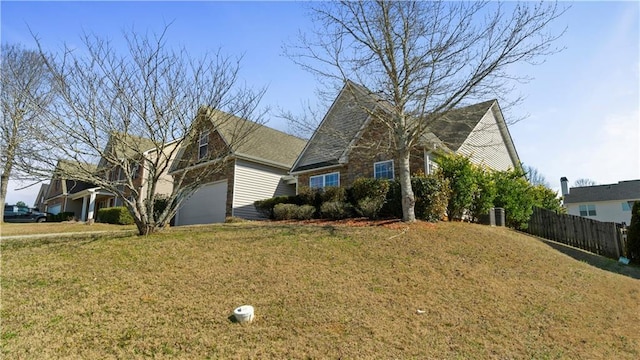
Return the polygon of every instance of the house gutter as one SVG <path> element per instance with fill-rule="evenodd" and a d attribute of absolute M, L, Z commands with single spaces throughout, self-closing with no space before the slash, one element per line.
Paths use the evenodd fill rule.
<path fill-rule="evenodd" d="M 322 167 L 305 170 L 292 172 L 289 173 L 290 175 L 295 176 L 300 174 L 307 173 L 313 171 L 317 171 L 322 170 L 331 169 L 343 166 L 345 164 L 343 163 L 339 163 L 337 164 L 331 165 Z"/>

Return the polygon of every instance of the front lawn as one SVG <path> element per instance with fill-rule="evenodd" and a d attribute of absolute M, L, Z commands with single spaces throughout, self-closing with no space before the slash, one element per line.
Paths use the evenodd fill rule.
<path fill-rule="evenodd" d="M 116 225 L 101 223 L 86 224 L 81 222 L 61 222 L 57 223 L 51 222 L 45 222 L 41 223 L 0 223 L 0 235 L 3 236 L 29 235 L 40 234 L 51 234 L 77 232 L 110 231 L 132 230 L 136 229 L 135 225 L 129 225 L 125 226 L 121 225 Z"/>
<path fill-rule="evenodd" d="M 73 240 L 61 238 L 52 241 L 10 240 L 2 242 L 2 322 L 1 345 L 4 358 L 253 358 L 371 358 L 464 359 L 509 358 L 640 359 L 640 281 L 577 261 L 536 239 L 502 228 L 453 223 L 358 227 L 322 225 L 243 223 L 209 226 L 175 228 L 156 235 Z M 246 303 L 255 306 L 257 320 L 248 326 L 231 322 L 229 318 L 234 308 Z"/>

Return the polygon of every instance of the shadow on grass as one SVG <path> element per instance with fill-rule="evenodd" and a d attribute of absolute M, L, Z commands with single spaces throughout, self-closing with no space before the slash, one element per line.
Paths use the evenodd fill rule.
<path fill-rule="evenodd" d="M 544 243 L 554 249 L 579 261 L 581 261 L 598 268 L 607 271 L 630 277 L 636 279 L 640 279 L 640 267 L 633 265 L 625 265 L 613 259 L 587 252 L 583 250 L 545 239 L 537 238 Z"/>

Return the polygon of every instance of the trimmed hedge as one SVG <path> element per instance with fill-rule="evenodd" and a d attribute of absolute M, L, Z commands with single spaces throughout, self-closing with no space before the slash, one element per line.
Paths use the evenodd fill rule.
<path fill-rule="evenodd" d="M 275 205 L 273 209 L 274 218 L 277 220 L 288 220 L 292 219 L 303 220 L 307 220 L 312 219 L 316 211 L 315 207 L 308 205 L 298 205 L 287 203 L 281 203 Z"/>
<path fill-rule="evenodd" d="M 98 222 L 113 224 L 125 225 L 129 225 L 134 224 L 133 218 L 126 207 L 111 207 L 109 208 L 103 208 L 98 210 L 97 219 Z"/>
<path fill-rule="evenodd" d="M 377 219 L 386 201 L 387 194 L 390 188 L 390 182 L 386 180 L 370 178 L 357 178 L 354 182 L 349 191 L 349 197 L 350 203 L 354 205 L 356 212 L 360 215 L 372 219 Z"/>
<path fill-rule="evenodd" d="M 347 218 L 352 215 L 352 206 L 346 202 L 336 201 L 330 201 L 322 204 L 320 212 L 323 218 L 334 220 L 338 220 Z"/>
<path fill-rule="evenodd" d="M 47 222 L 60 222 L 74 220 L 75 218 L 75 213 L 73 212 L 60 212 L 62 213 L 54 214 L 47 214 Z"/>
<path fill-rule="evenodd" d="M 254 204 L 256 210 L 264 216 L 270 219 L 275 219 L 274 207 L 279 204 L 288 204 L 293 203 L 296 201 L 295 197 L 287 196 L 278 196 L 272 198 L 261 200 L 255 201 Z"/>

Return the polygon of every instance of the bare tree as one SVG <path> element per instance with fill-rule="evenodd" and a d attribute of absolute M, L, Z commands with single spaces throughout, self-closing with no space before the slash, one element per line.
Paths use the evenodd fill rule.
<path fill-rule="evenodd" d="M 2 109 L 2 118 L 0 138 L 0 162 L 2 167 L 0 177 L 0 204 L 4 204 L 10 179 L 34 178 L 27 174 L 33 165 L 42 155 L 47 153 L 46 144 L 43 140 L 43 129 L 45 125 L 43 115 L 52 100 L 51 87 L 51 79 L 44 62 L 38 52 L 25 49 L 18 45 L 2 44 L 1 56 L 0 97 Z M 3 214 L 0 214 L 0 222 L 3 221 Z"/>
<path fill-rule="evenodd" d="M 506 4 L 491 2 L 394 2 L 380 1 L 347 1 L 314 3 L 312 12 L 316 27 L 309 34 L 301 34 L 298 44 L 285 47 L 285 53 L 299 65 L 335 86 L 341 86 L 347 79 L 358 82 L 371 91 L 380 106 L 373 109 L 366 103 L 359 106 L 374 119 L 388 127 L 398 161 L 404 221 L 415 221 L 415 200 L 410 180 L 410 151 L 419 144 L 421 137 L 430 131 L 429 126 L 455 108 L 476 101 L 503 97 L 512 89 L 513 81 L 526 81 L 526 77 L 515 77 L 509 70 L 511 65 L 519 63 L 534 63 L 557 51 L 551 45 L 560 35 L 548 34 L 545 28 L 565 11 L 550 3 L 530 4 Z"/>
<path fill-rule="evenodd" d="M 537 168 L 530 166 L 523 165 L 523 169 L 528 180 L 532 185 L 541 185 L 547 188 L 550 188 L 550 185 L 543 174 L 541 174 Z"/>
<path fill-rule="evenodd" d="M 592 186 L 597 185 L 597 182 L 591 179 L 585 178 L 579 178 L 581 179 L 577 179 L 574 183 L 574 187 L 581 187 Z"/>
<path fill-rule="evenodd" d="M 127 48 L 122 54 L 107 40 L 91 35 L 84 35 L 82 50 L 65 48 L 63 53 L 46 63 L 54 76 L 57 100 L 50 114 L 51 130 L 50 138 L 61 145 L 45 170 L 55 168 L 54 160 L 66 159 L 65 166 L 58 166 L 55 176 L 91 183 L 114 194 L 130 211 L 141 235 L 152 233 L 166 225 L 175 214 L 182 201 L 196 191 L 204 179 L 224 169 L 231 154 L 231 148 L 245 140 L 263 118 L 257 107 L 265 89 L 254 91 L 241 85 L 239 80 L 240 58 L 226 57 L 219 52 L 196 58 L 189 56 L 185 49 L 171 49 L 166 42 L 167 26 L 162 33 L 142 36 L 133 31 L 125 33 Z M 154 208 L 158 195 L 159 189 L 179 152 L 184 152 L 192 144 L 197 144 L 203 129 L 228 124 L 233 124 L 231 133 L 220 146 L 209 145 L 207 153 L 207 166 L 190 166 L 196 163 L 183 164 L 183 171 L 173 179 L 172 190 L 162 197 L 167 206 L 161 212 Z M 238 117 L 248 121 L 235 122 Z"/>

